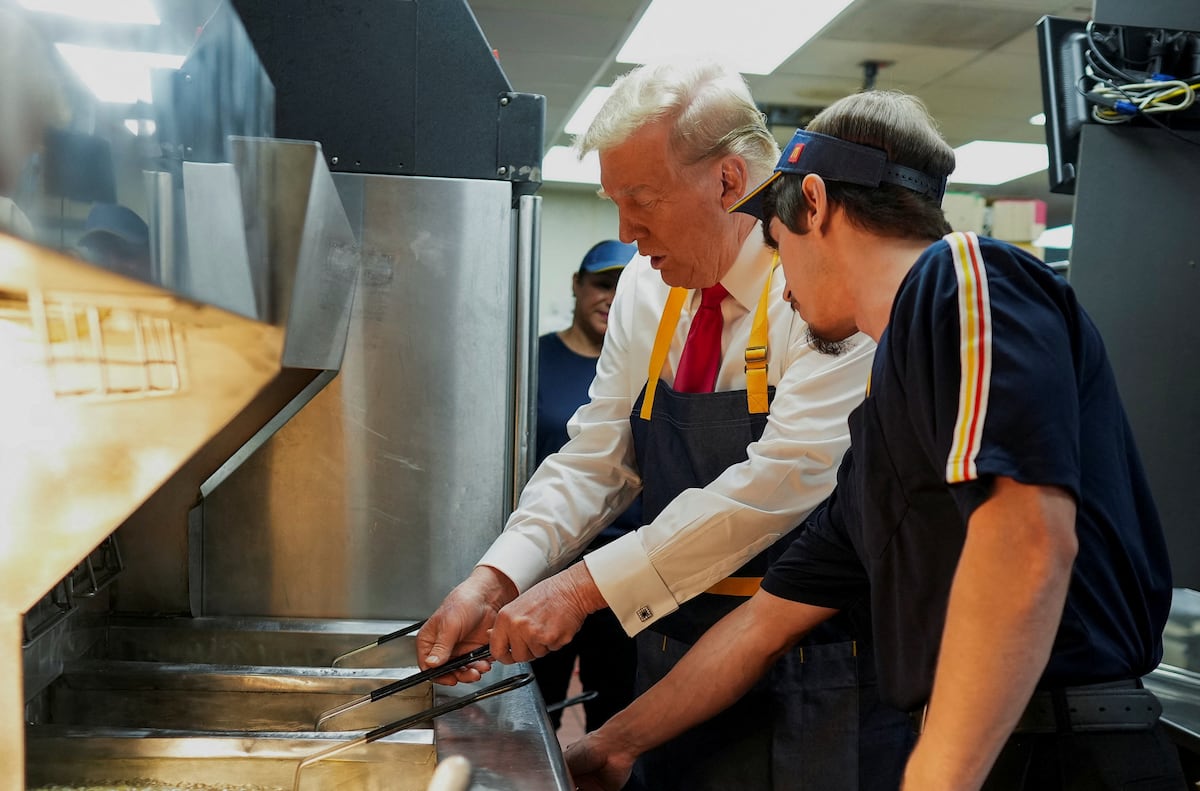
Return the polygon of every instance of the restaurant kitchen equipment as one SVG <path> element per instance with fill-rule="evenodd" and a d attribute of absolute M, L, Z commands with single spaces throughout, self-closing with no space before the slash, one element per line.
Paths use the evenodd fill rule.
<path fill-rule="evenodd" d="M 0 205 L 12 219 L 0 231 L 0 362 L 7 374 L 0 403 L 0 790 L 138 780 L 162 785 L 289 787 L 298 761 L 390 722 L 457 699 L 464 689 L 413 688 L 315 731 L 310 723 L 322 712 L 416 671 L 412 636 L 379 640 L 429 614 L 499 531 L 529 471 L 540 170 L 542 98 L 513 91 L 462 0 L 287 4 L 174 0 L 114 22 L 0 4 L 0 34 L 25 43 L 0 65 L 0 119 L 22 118 L 24 135 L 5 135 L 0 168 Z M 539 697 L 526 686 L 318 762 L 304 771 L 303 787 L 425 788 L 440 757 L 465 756 L 472 789 L 566 789 L 566 770 Z M 479 688 L 521 675 L 521 667 L 496 666 Z"/>

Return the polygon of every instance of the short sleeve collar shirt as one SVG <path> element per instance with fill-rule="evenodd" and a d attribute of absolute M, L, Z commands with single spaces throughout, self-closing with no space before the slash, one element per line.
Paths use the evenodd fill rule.
<path fill-rule="evenodd" d="M 868 397 L 850 416 L 851 448 L 840 467 L 836 492 L 809 521 L 809 528 L 772 569 L 764 585 L 768 592 L 818 605 L 844 609 L 869 596 L 883 693 L 902 709 L 918 707 L 928 699 L 951 584 L 972 512 L 989 496 L 995 475 L 1063 489 L 1076 499 L 1079 548 L 1063 618 L 1042 685 L 1066 685 L 1142 675 L 1157 665 L 1170 593 L 1169 565 L 1159 523 L 1101 339 L 1066 281 L 1036 259 L 1010 244 L 954 233 L 926 250 L 903 280 L 874 360 Z"/>

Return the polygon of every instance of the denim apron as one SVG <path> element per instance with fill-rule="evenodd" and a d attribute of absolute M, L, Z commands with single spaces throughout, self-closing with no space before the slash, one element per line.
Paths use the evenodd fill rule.
<path fill-rule="evenodd" d="M 873 658 L 868 648 L 860 656 L 858 646 L 841 626 L 832 622 L 822 625 L 782 657 L 744 697 L 721 714 L 638 758 L 628 789 L 710 791 L 722 790 L 857 791 L 861 788 L 896 790 L 912 737 L 908 716 L 879 705 L 875 686 Z M 707 393 L 678 393 L 659 377 L 687 290 L 674 287 L 663 313 L 646 384 L 630 417 L 638 467 L 643 479 L 643 523 L 649 523 L 684 489 L 705 487 L 729 467 L 748 459 L 747 446 L 761 437 L 774 388 L 767 388 L 767 305 L 771 279 L 769 275 L 756 311 L 747 353 L 747 390 Z M 639 695 L 666 675 L 706 629 L 755 593 L 770 559 L 785 549 L 798 528 L 729 576 L 638 635 L 637 691 Z M 860 774 L 860 751 L 869 766 Z"/>

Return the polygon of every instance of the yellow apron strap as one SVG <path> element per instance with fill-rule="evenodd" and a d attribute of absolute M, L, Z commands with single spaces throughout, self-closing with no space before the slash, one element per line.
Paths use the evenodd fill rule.
<path fill-rule="evenodd" d="M 728 577 L 707 588 L 705 593 L 720 595 L 747 597 L 753 596 L 761 586 L 763 577 Z"/>
<path fill-rule="evenodd" d="M 768 306 L 772 276 L 780 260 L 776 251 L 755 313 L 748 343 L 745 353 L 745 367 L 748 409 L 750 414 L 763 414 L 769 412 L 768 390 Z"/>
<path fill-rule="evenodd" d="M 779 261 L 777 252 L 773 258 L 771 270 L 768 274 L 753 320 L 748 345 L 745 351 L 748 409 L 751 414 L 767 413 L 770 409 L 767 396 L 768 340 L 768 306 L 772 276 Z M 640 413 L 641 420 L 650 420 L 657 385 L 663 369 L 688 290 L 681 287 L 672 287 L 662 313 L 648 367 L 646 391 Z"/>
<path fill-rule="evenodd" d="M 640 414 L 641 418 L 648 421 L 651 417 L 653 403 L 657 386 L 681 312 L 683 303 L 688 294 L 688 289 L 680 287 L 672 287 L 663 310 L 649 363 L 646 389 Z"/>

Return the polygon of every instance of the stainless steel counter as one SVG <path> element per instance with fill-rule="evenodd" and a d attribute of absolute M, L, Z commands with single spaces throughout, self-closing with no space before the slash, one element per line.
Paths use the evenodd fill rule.
<path fill-rule="evenodd" d="M 1145 686 L 1159 698 L 1163 707 L 1162 721 L 1175 742 L 1184 750 L 1195 755 L 1200 755 L 1200 674 L 1188 670 L 1161 664 L 1144 679 Z"/>
<path fill-rule="evenodd" d="M 1162 721 L 1181 750 L 1190 755 L 1193 761 L 1200 760 L 1200 592 L 1186 588 L 1176 588 L 1173 592 L 1171 608 L 1163 635 L 1164 661 L 1144 679 L 1145 685 L 1159 697 L 1163 707 Z"/>
<path fill-rule="evenodd" d="M 536 686 L 532 684 L 441 717 L 435 724 L 435 739 L 439 761 L 453 755 L 462 755 L 470 761 L 474 771 L 471 791 L 564 791 L 571 788 L 560 748 Z M 494 682 L 530 670 L 527 664 L 495 665 L 481 684 Z M 436 697 L 440 700 L 452 692 L 440 687 Z"/>

